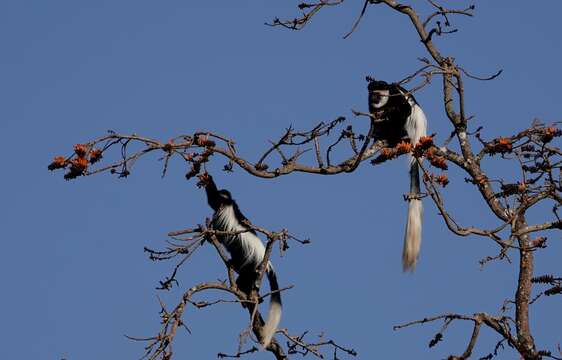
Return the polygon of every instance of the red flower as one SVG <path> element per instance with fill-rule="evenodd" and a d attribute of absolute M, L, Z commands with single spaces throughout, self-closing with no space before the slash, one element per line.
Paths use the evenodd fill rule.
<path fill-rule="evenodd" d="M 562 134 L 562 130 L 558 129 L 554 127 L 548 127 L 544 129 L 542 137 L 542 141 L 545 143 L 547 143 L 551 141 L 554 137 L 561 136 Z"/>
<path fill-rule="evenodd" d="M 74 151 L 78 157 L 85 157 L 88 149 L 86 145 L 84 144 L 75 144 L 74 147 Z"/>
<path fill-rule="evenodd" d="M 448 166 L 444 157 L 443 157 L 434 156 L 430 158 L 430 163 L 435 167 L 443 170 L 447 170 L 448 168 Z"/>
<path fill-rule="evenodd" d="M 66 167 L 67 163 L 66 159 L 62 156 L 55 156 L 50 165 L 49 163 L 48 169 L 52 171 L 53 170 L 62 168 Z"/>
<path fill-rule="evenodd" d="M 403 141 L 399 143 L 398 143 L 395 148 L 399 156 L 400 155 L 405 154 L 411 152 L 413 148 L 412 144 L 409 142 Z"/>
<path fill-rule="evenodd" d="M 83 175 L 88 166 L 88 160 L 84 157 L 77 157 L 70 162 L 71 166 L 68 172 L 64 175 L 64 179 L 67 180 L 75 179 L 77 177 Z"/>
<path fill-rule="evenodd" d="M 395 157 L 396 155 L 396 150 L 392 148 L 383 148 L 381 151 L 381 156 L 387 159 L 391 159 Z"/>
<path fill-rule="evenodd" d="M 512 143 L 510 139 L 509 138 L 501 137 L 498 139 L 498 143 L 497 148 L 499 148 L 499 151 L 502 152 L 511 152 L 512 150 Z"/>
<path fill-rule="evenodd" d="M 102 155 L 102 151 L 99 149 L 95 149 L 90 152 L 90 163 L 93 164 L 99 161 L 103 157 Z"/>
<path fill-rule="evenodd" d="M 418 144 L 426 149 L 434 145 L 432 136 L 423 136 L 419 138 Z"/>
<path fill-rule="evenodd" d="M 82 157 L 78 157 L 71 161 L 72 168 L 78 170 L 82 172 L 88 167 L 88 161 L 86 158 Z"/>
<path fill-rule="evenodd" d="M 436 178 L 436 182 L 440 184 L 440 185 L 444 187 L 448 185 L 449 183 L 449 182 L 448 178 L 446 174 L 441 174 Z"/>
<path fill-rule="evenodd" d="M 422 136 L 414 147 L 413 154 L 413 156 L 418 158 L 422 156 L 423 156 L 424 152 L 425 151 L 433 147 L 433 145 L 434 145 L 432 136 Z"/>

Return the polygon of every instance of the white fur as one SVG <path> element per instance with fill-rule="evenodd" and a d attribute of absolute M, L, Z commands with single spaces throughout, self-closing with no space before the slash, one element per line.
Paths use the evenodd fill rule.
<path fill-rule="evenodd" d="M 218 225 L 225 229 L 224 231 L 236 232 L 246 231 L 240 234 L 239 238 L 246 257 L 243 262 L 242 266 L 252 263 L 257 264 L 261 263 L 265 255 L 265 247 L 260 239 L 256 235 L 249 231 L 237 221 L 234 211 L 233 206 L 224 206 L 217 212 L 216 219 Z M 232 236 L 224 237 L 225 241 L 224 245 L 228 247 L 231 241 L 237 237 Z"/>
<path fill-rule="evenodd" d="M 412 111 L 406 122 L 406 125 L 405 125 L 408 136 L 410 138 L 412 145 L 416 145 L 421 137 L 427 135 L 427 120 L 425 114 L 421 108 L 414 100 L 411 96 L 408 96 L 408 101 L 412 107 Z"/>
<path fill-rule="evenodd" d="M 225 242 L 224 245 L 228 248 L 232 241 L 238 238 L 244 254 L 246 255 L 241 267 L 250 264 L 254 264 L 254 266 L 259 266 L 263 260 L 265 255 L 265 247 L 260 239 L 253 233 L 249 231 L 241 232 L 238 237 L 234 236 L 223 237 Z M 262 329 L 262 345 L 264 349 L 268 347 L 277 329 L 280 322 L 282 311 L 282 307 L 280 301 L 280 294 L 271 294 L 267 320 Z M 234 210 L 232 206 L 224 206 L 216 213 L 216 219 L 217 225 L 225 231 L 236 232 L 247 230 L 236 218 Z M 270 272 L 274 272 L 272 264 L 268 263 L 266 270 L 269 278 Z M 279 290 L 273 288 L 270 290 Z M 270 287 L 272 287 L 270 279 Z"/>
<path fill-rule="evenodd" d="M 269 308 L 267 321 L 263 327 L 263 334 L 262 345 L 265 350 L 268 347 L 273 337 L 278 328 L 281 318 L 282 312 L 282 308 L 279 303 L 271 302 Z"/>
<path fill-rule="evenodd" d="M 279 293 L 275 294 L 272 294 L 269 307 L 267 320 L 263 327 L 262 338 L 262 345 L 265 350 L 268 347 L 274 335 L 278 328 L 281 319 L 282 311 L 282 306 L 280 302 L 280 294 Z M 274 272 L 273 267 L 270 262 L 268 265 L 268 275 L 269 271 Z M 271 290 L 274 291 L 273 287 Z"/>
<path fill-rule="evenodd" d="M 423 207 L 421 199 L 410 199 L 409 201 L 407 221 L 404 240 L 402 260 L 404 271 L 414 271 L 420 250 L 422 232 L 422 225 Z M 407 120 L 405 127 L 412 144 L 415 146 L 419 141 L 421 137 L 427 135 L 427 119 L 422 109 L 411 96 L 407 96 L 408 101 L 413 110 Z M 410 171 L 411 181 L 410 193 L 413 195 L 419 194 L 420 190 L 417 185 L 419 176 L 418 171 L 414 172 Z M 418 166 L 415 162 L 414 158 L 410 157 L 409 161 L 410 167 Z"/>
<path fill-rule="evenodd" d="M 403 271 L 415 270 L 417 259 L 420 251 L 422 228 L 422 222 L 423 208 L 421 200 L 416 199 L 409 201 L 407 222 L 404 240 L 402 259 L 403 267 Z"/>
<path fill-rule="evenodd" d="M 384 106 L 385 106 L 389 99 L 389 90 L 377 90 L 372 92 L 375 93 L 379 94 L 380 98 L 379 102 L 375 103 L 372 104 L 374 108 L 381 108 Z"/>

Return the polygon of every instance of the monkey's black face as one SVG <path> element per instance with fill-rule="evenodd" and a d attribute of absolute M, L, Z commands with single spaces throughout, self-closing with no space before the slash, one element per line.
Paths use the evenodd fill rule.
<path fill-rule="evenodd" d="M 389 99 L 389 90 L 375 90 L 377 91 L 373 91 L 369 92 L 369 106 L 373 109 L 379 109 L 385 106 L 387 103 Z"/>
<path fill-rule="evenodd" d="M 389 99 L 390 92 L 388 83 L 381 81 L 371 81 L 368 86 L 369 96 L 369 106 L 371 110 L 375 109 L 379 109 L 386 105 Z"/>

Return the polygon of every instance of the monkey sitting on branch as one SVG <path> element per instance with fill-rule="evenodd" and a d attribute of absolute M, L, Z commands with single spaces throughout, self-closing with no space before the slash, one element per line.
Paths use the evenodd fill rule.
<path fill-rule="evenodd" d="M 378 120 L 383 120 L 374 125 L 373 137 L 377 140 L 387 141 L 390 147 L 394 146 L 407 137 L 413 147 L 417 144 L 422 136 L 426 136 L 427 128 L 427 120 L 423 111 L 413 96 L 398 84 L 378 80 L 368 77 L 369 111 L 372 117 Z M 407 198 L 409 203 L 403 249 L 402 263 L 404 271 L 414 271 L 421 246 L 422 220 L 423 209 L 420 195 L 420 179 L 418 162 L 413 156 L 409 160 L 410 192 Z"/>

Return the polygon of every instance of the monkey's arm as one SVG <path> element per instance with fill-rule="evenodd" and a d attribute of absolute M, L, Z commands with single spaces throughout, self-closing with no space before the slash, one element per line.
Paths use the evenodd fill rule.
<path fill-rule="evenodd" d="M 211 175 L 207 174 L 207 177 L 205 187 L 208 203 L 211 208 L 216 211 L 220 208 L 221 203 L 220 198 L 217 187 Z"/>

